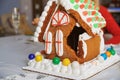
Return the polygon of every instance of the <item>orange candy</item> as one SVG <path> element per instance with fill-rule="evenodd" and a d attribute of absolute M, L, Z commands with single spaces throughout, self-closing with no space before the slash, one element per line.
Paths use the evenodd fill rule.
<path fill-rule="evenodd" d="M 83 9 L 85 5 L 83 3 L 82 5 L 81 3 L 80 8 Z"/>
<path fill-rule="evenodd" d="M 92 18 L 87 18 L 87 22 L 91 22 L 92 20 Z"/>
<path fill-rule="evenodd" d="M 108 51 L 106 51 L 106 54 L 109 58 L 111 55 L 112 54 Z"/>
<path fill-rule="evenodd" d="M 75 0 L 76 3 L 80 2 L 78 1 L 80 0 Z"/>
<path fill-rule="evenodd" d="M 84 11 L 83 14 L 85 16 L 89 13 L 86 11 Z"/>

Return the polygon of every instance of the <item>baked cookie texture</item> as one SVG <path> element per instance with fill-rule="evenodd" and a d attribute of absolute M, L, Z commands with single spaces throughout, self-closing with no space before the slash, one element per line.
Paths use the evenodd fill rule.
<path fill-rule="evenodd" d="M 34 41 L 36 42 L 40 41 L 45 43 L 45 50 L 40 52 L 48 59 L 53 59 L 54 57 L 58 57 L 62 60 L 66 58 L 70 59 L 71 62 L 76 61 L 78 61 L 80 64 L 91 60 L 97 57 L 100 52 L 104 49 L 104 44 L 103 33 L 101 29 L 102 28 L 106 25 L 105 19 L 102 16 L 98 11 L 98 9 L 91 0 L 49 0 L 47 4 L 44 9 L 34 35 Z"/>

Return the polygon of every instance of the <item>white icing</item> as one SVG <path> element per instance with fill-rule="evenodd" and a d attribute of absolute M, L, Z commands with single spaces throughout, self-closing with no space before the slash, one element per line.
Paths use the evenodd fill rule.
<path fill-rule="evenodd" d="M 58 72 L 60 72 L 61 66 L 61 62 L 57 65 L 52 64 L 53 70 L 53 71 Z"/>
<path fill-rule="evenodd" d="M 40 29 L 43 25 L 43 23 L 40 18 L 40 21 L 38 23 L 38 27 L 40 27 Z"/>
<path fill-rule="evenodd" d="M 79 35 L 79 41 L 83 40 L 87 40 L 91 38 L 91 36 L 90 36 L 86 33 L 82 33 L 84 34 Z"/>
<path fill-rule="evenodd" d="M 73 69 L 72 68 L 70 63 L 68 66 L 67 74 L 72 74 Z"/>
<path fill-rule="evenodd" d="M 74 74 L 78 74 L 76 75 L 80 74 L 80 69 L 79 71 L 80 67 L 80 63 L 79 65 L 78 61 L 73 61 L 71 65 L 72 67 L 72 73 Z"/>
<path fill-rule="evenodd" d="M 39 69 L 40 69 L 41 65 L 41 62 L 36 62 L 36 65 L 35 63 L 34 68 Z"/>
<path fill-rule="evenodd" d="M 57 30 L 56 33 L 56 39 L 55 37 L 56 43 L 55 41 L 56 52 L 58 56 L 62 56 L 63 54 L 63 32 L 61 30 Z"/>
<path fill-rule="evenodd" d="M 36 29 L 36 33 L 38 33 L 38 35 L 41 31 L 41 27 L 37 27 Z"/>
<path fill-rule="evenodd" d="M 100 63 L 103 63 L 104 62 L 104 58 L 103 57 L 99 55 L 97 58 Z"/>
<path fill-rule="evenodd" d="M 38 37 L 39 35 L 36 31 L 34 34 L 35 37 Z"/>
<path fill-rule="evenodd" d="M 34 37 L 33 40 L 34 42 L 38 42 L 38 37 Z"/>
<path fill-rule="evenodd" d="M 105 45 L 104 41 L 105 43 L 103 36 L 103 32 L 104 31 L 100 30 L 100 40 L 101 38 L 100 47 L 100 54 L 101 52 L 102 54 L 105 49 Z"/>
<path fill-rule="evenodd" d="M 62 73 L 66 73 L 68 70 L 67 66 L 62 65 L 60 72 Z"/>
<path fill-rule="evenodd" d="M 50 8 L 47 4 L 44 9 L 44 11 L 46 11 L 47 12 Z"/>
<path fill-rule="evenodd" d="M 45 50 L 47 54 L 50 54 L 52 50 L 52 34 L 53 33 L 49 32 L 46 34 L 45 45 Z"/>
<path fill-rule="evenodd" d="M 47 12 L 45 11 L 43 11 L 41 16 L 47 17 L 45 16 L 47 16 Z"/>
<path fill-rule="evenodd" d="M 49 0 L 47 3 L 48 6 L 51 6 L 53 1 L 51 1 Z"/>
<path fill-rule="evenodd" d="M 86 33 L 82 33 L 84 34 L 79 35 L 79 41 L 82 41 L 83 45 L 82 47 L 84 54 L 84 59 L 87 55 L 87 45 L 84 40 L 87 40 L 91 38 L 91 36 L 90 36 Z"/>
<path fill-rule="evenodd" d="M 40 52 L 36 52 L 35 55 L 35 56 L 40 55 L 42 54 Z"/>
<path fill-rule="evenodd" d="M 76 25 L 77 27 L 81 27 L 80 26 L 77 22 Z"/>
<path fill-rule="evenodd" d="M 33 67 L 34 67 L 34 66 L 36 62 L 35 60 L 30 60 L 29 59 L 28 66 Z"/>
<path fill-rule="evenodd" d="M 41 16 L 40 19 L 41 22 L 44 22 L 45 18 L 44 16 Z"/>

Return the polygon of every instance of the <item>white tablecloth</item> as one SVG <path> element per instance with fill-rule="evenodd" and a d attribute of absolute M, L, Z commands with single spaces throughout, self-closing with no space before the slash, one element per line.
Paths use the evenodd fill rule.
<path fill-rule="evenodd" d="M 3 80 L 3 78 L 4 78 L 11 75 L 18 75 L 23 76 L 21 77 L 27 76 L 31 79 L 28 80 L 49 80 L 47 79 L 52 80 L 64 80 L 63 78 L 53 77 L 55 76 L 44 75 L 39 73 L 29 72 L 22 70 L 22 67 L 27 66 L 28 58 L 27 59 L 28 54 L 33 53 L 37 51 L 39 51 L 43 49 L 44 49 L 44 47 L 43 43 L 37 43 L 30 41 L 31 37 L 32 36 L 28 36 L 21 35 L 17 36 L 3 37 L 0 38 L 0 79 Z M 88 79 L 89 80 L 120 80 L 120 62 L 103 71 L 99 73 Z M 115 46 L 116 51 L 119 53 L 120 53 L 120 45 L 116 45 L 118 46 Z M 37 78 L 36 77 L 38 78 L 36 79 L 32 79 L 31 77 Z M 24 78 L 23 80 L 25 80 Z"/>

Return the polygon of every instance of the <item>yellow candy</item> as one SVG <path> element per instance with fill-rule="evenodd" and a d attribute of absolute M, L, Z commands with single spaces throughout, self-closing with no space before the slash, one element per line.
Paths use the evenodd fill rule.
<path fill-rule="evenodd" d="M 106 54 L 109 58 L 111 55 L 112 54 L 108 51 L 106 51 Z"/>
<path fill-rule="evenodd" d="M 71 63 L 69 59 L 67 58 L 65 58 L 62 63 L 64 66 L 67 66 Z"/>
<path fill-rule="evenodd" d="M 42 61 L 42 55 L 36 55 L 35 59 L 36 61 L 37 62 Z"/>

